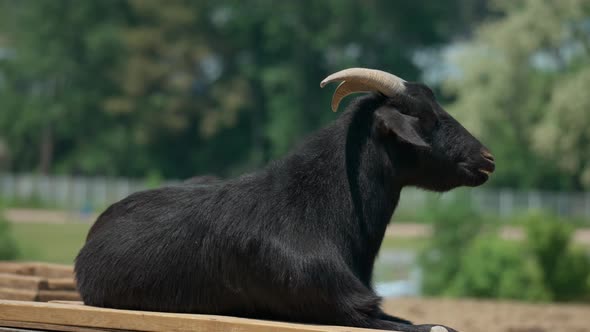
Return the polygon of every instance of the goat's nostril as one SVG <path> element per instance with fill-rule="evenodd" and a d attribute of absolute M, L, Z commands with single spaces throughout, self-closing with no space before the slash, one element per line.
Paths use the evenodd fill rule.
<path fill-rule="evenodd" d="M 493 155 L 487 150 L 482 150 L 481 155 L 486 159 L 492 162 L 496 161 L 495 160 Z"/>

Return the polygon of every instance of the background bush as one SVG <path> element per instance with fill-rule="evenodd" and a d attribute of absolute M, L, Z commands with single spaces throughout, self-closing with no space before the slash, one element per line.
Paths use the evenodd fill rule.
<path fill-rule="evenodd" d="M 559 301 L 590 299 L 590 289 L 586 281 L 590 274 L 590 258 L 580 249 L 572 246 L 571 241 L 574 229 L 571 225 L 549 214 L 534 213 L 524 217 L 521 222 L 525 227 L 527 234 L 526 249 L 542 272 L 544 282 L 553 299 Z"/>
<path fill-rule="evenodd" d="M 423 270 L 422 288 L 425 295 L 442 295 L 458 297 L 496 298 L 515 299 L 533 301 L 571 301 L 590 300 L 590 257 L 586 253 L 572 245 L 573 226 L 552 215 L 539 212 L 514 218 L 511 222 L 520 225 L 524 228 L 526 238 L 519 242 L 501 239 L 495 225 L 473 211 L 467 196 L 458 196 L 452 200 L 432 202 L 433 208 L 424 216 L 433 222 L 433 235 L 428 246 L 423 252 L 419 261 Z"/>
<path fill-rule="evenodd" d="M 433 200 L 427 205 L 431 208 L 422 214 L 421 219 L 432 224 L 433 234 L 429 240 L 429 244 L 420 256 L 419 261 L 425 273 L 422 282 L 423 292 L 427 295 L 438 295 L 443 293 L 453 279 L 460 273 L 462 256 L 471 245 L 476 236 L 484 231 L 485 219 L 475 211 L 472 204 L 465 204 L 470 199 L 465 195 L 458 195 L 450 200 Z"/>
<path fill-rule="evenodd" d="M 521 245 L 499 239 L 495 236 L 479 236 L 466 251 L 460 262 L 460 268 L 458 272 L 450 282 L 444 294 L 459 297 L 500 298 L 536 301 L 551 300 L 551 295 L 544 285 L 542 273 L 537 264 L 521 255 Z"/>

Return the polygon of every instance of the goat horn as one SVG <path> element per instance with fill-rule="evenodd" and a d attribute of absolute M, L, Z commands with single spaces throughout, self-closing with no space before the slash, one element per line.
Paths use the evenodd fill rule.
<path fill-rule="evenodd" d="M 331 107 L 333 112 L 336 112 L 341 101 L 345 97 L 350 94 L 354 93 L 369 92 L 373 90 L 372 88 L 365 84 L 360 82 L 350 81 L 342 81 L 338 86 L 334 92 L 332 99 Z"/>
<path fill-rule="evenodd" d="M 378 70 L 362 68 L 349 68 L 330 75 L 323 80 L 320 84 L 322 88 L 329 83 L 336 81 L 343 81 L 338 87 L 335 92 L 332 101 L 332 111 L 336 111 L 341 100 L 348 95 L 354 93 L 358 92 L 377 91 L 389 97 L 393 97 L 397 94 L 405 91 L 405 83 L 406 81 L 392 74 Z"/>

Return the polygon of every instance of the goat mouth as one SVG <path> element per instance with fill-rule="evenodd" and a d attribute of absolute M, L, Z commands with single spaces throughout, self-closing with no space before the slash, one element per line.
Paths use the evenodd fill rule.
<path fill-rule="evenodd" d="M 468 177 L 466 182 L 465 185 L 472 187 L 476 187 L 481 185 L 485 183 L 489 178 L 490 173 L 483 171 L 480 170 L 476 171 L 468 171 Z"/>
<path fill-rule="evenodd" d="M 464 175 L 465 179 L 464 185 L 474 187 L 484 184 L 489 178 L 492 173 L 493 173 L 494 169 L 493 165 L 478 166 L 470 165 L 466 163 L 460 163 L 459 167 Z"/>
<path fill-rule="evenodd" d="M 481 169 L 482 168 L 478 169 L 479 172 L 484 174 L 485 175 L 489 177 L 493 172 L 493 170 Z"/>
<path fill-rule="evenodd" d="M 486 160 L 485 165 L 481 166 L 481 164 L 478 169 L 478 172 L 483 174 L 489 177 L 494 171 L 495 169 L 495 164 L 494 162 L 487 159 Z"/>

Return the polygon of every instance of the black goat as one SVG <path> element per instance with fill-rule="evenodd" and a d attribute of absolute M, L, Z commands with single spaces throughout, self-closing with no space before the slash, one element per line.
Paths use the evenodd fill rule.
<path fill-rule="evenodd" d="M 494 169 L 493 159 L 489 151 L 438 105 L 430 89 L 423 84 L 406 82 L 388 73 L 356 68 L 334 74 L 325 81 L 345 80 L 334 93 L 333 109 L 346 94 L 361 91 L 377 92 L 356 100 L 340 118 L 311 136 L 290 154 L 257 172 L 205 186 L 168 187 L 136 193 L 112 205 L 98 218 L 77 258 L 75 267 L 79 291 L 87 305 L 126 309 L 212 314 L 417 332 L 444 331 L 444 327 L 429 325 L 411 325 L 408 321 L 387 315 L 380 308 L 380 299 L 371 288 L 373 266 L 387 226 L 397 205 L 402 187 L 415 186 L 437 191 L 445 191 L 461 185 L 474 186 L 483 184 Z"/>

